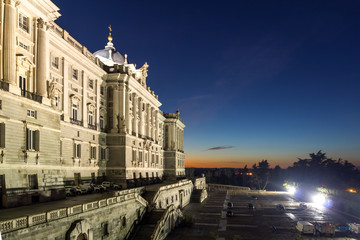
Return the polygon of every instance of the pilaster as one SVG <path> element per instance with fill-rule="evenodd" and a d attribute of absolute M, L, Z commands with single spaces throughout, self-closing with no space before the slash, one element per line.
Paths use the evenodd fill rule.
<path fill-rule="evenodd" d="M 138 119 L 137 121 L 138 115 L 138 98 L 136 94 L 134 92 L 132 95 L 133 107 L 132 105 L 133 112 L 132 110 L 133 114 L 133 122 L 132 127 L 134 128 L 131 130 L 137 134 L 138 132 Z"/>
<path fill-rule="evenodd" d="M 84 127 L 88 127 L 88 115 L 87 98 L 87 94 L 88 78 L 84 71 L 81 71 L 82 84 L 83 92 L 82 90 L 83 94 L 82 100 L 83 98 L 82 105 L 82 117 L 83 125 Z M 95 117 L 95 114 L 94 115 Z"/>
<path fill-rule="evenodd" d="M 112 110 L 113 116 L 112 128 L 111 132 L 114 133 L 118 133 L 118 122 L 120 121 L 119 116 L 118 97 L 118 86 L 113 86 L 113 112 Z"/>
<path fill-rule="evenodd" d="M 4 81 L 5 81 L 11 84 L 16 85 L 16 18 L 16 14 L 15 1 L 11 0 L 6 0 L 4 7 L 4 34 L 3 49 L 4 55 L 3 53 L 4 69 L 3 68 L 4 75 Z"/>
<path fill-rule="evenodd" d="M 131 134 L 132 128 L 131 129 L 131 124 L 130 107 L 130 95 L 131 93 L 129 88 L 127 87 L 126 86 L 125 95 L 125 113 L 126 125 L 127 133 Z"/>

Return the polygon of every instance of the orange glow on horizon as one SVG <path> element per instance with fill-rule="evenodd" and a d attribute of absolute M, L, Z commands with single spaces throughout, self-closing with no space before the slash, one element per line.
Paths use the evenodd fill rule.
<path fill-rule="evenodd" d="M 185 168 L 244 168 L 246 164 L 248 168 L 252 168 L 252 165 L 262 160 L 257 158 L 251 159 L 253 158 L 247 158 L 247 160 L 243 160 L 238 158 L 234 159 L 235 158 L 220 158 L 222 159 L 215 158 L 205 157 L 207 158 L 199 157 L 188 157 L 185 161 Z M 271 168 L 276 167 L 274 166 L 278 165 L 282 168 L 286 168 L 292 165 L 294 163 L 292 162 L 288 163 L 280 162 L 281 161 L 274 162 L 270 160 L 268 160 Z"/>

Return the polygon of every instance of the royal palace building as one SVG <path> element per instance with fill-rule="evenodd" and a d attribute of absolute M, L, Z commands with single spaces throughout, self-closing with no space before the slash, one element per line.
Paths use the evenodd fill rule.
<path fill-rule="evenodd" d="M 71 184 L 77 185 L 84 181 L 100 182 L 104 180 L 111 181 L 130 187 L 157 182 L 163 178 L 176 179 L 185 175 L 185 159 L 183 141 L 184 125 L 178 113 L 164 113 L 160 110 L 161 102 L 148 84 L 148 63 L 139 68 L 114 48 L 111 27 L 107 43 L 104 49 L 92 53 L 77 41 L 65 30 L 59 27 L 54 21 L 60 16 L 59 9 L 51 0 L 2 0 L 0 7 L 0 143 L 0 206 L 9 207 L 64 198 L 65 194 L 64 185 Z"/>

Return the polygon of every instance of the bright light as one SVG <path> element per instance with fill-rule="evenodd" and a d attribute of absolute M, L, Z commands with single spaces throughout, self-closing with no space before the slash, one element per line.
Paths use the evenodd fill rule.
<path fill-rule="evenodd" d="M 295 195 L 296 190 L 297 189 L 293 186 L 289 186 L 287 189 L 288 193 L 293 195 L 294 193 Z"/>
<path fill-rule="evenodd" d="M 348 189 L 347 191 L 352 193 L 356 193 L 357 191 L 353 189 Z"/>
<path fill-rule="evenodd" d="M 325 196 L 323 194 L 317 193 L 319 194 L 314 195 L 312 199 L 315 204 L 320 205 L 324 205 L 326 201 Z"/>

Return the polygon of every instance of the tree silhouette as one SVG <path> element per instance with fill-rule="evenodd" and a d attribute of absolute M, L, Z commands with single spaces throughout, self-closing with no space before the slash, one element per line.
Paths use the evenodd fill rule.
<path fill-rule="evenodd" d="M 270 172 L 270 166 L 267 160 L 263 160 L 256 164 L 252 165 L 253 173 L 252 181 L 258 189 L 260 189 L 265 190 L 269 182 Z"/>

